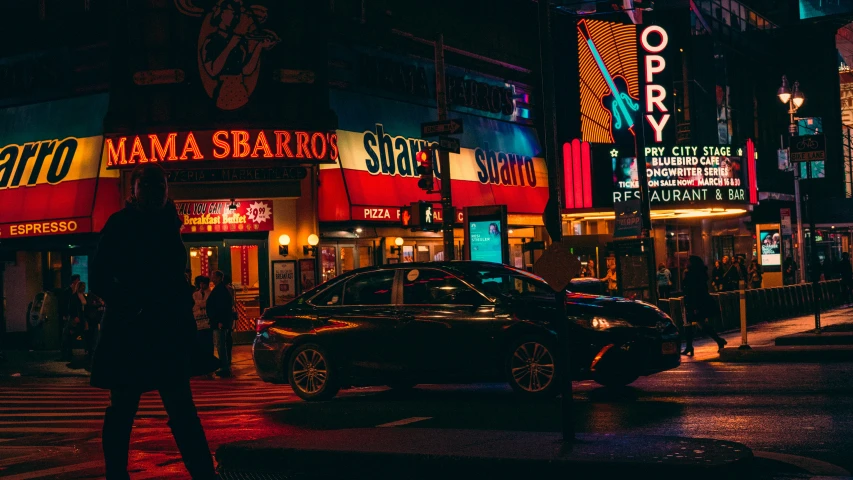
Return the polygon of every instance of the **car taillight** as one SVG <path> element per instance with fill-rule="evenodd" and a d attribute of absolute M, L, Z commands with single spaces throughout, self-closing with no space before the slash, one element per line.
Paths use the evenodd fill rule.
<path fill-rule="evenodd" d="M 258 318 L 256 321 L 256 333 L 259 334 L 265 331 L 275 323 L 275 321 L 268 319 Z"/>

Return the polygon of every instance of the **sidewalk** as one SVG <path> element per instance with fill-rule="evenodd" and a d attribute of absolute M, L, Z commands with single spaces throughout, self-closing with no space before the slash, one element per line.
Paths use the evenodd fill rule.
<path fill-rule="evenodd" d="M 52 378 L 75 377 L 89 377 L 89 372 L 84 368 L 85 364 L 81 350 L 77 350 L 70 368 L 68 362 L 58 360 L 60 354 L 59 350 L 45 351 L 7 350 L 5 353 L 7 360 L 0 363 L 0 379 L 7 377 L 31 377 Z M 232 371 L 234 378 L 247 379 L 257 379 L 252 358 L 251 345 L 234 345 L 232 352 Z"/>
<path fill-rule="evenodd" d="M 223 444 L 215 453 L 223 478 L 289 478 L 414 479 L 429 479 L 446 477 L 503 479 L 535 477 L 540 478 L 648 478 L 665 479 L 743 478 L 749 473 L 753 460 L 752 450 L 741 444 L 719 440 L 676 437 L 578 434 L 574 443 L 564 444 L 559 433 L 502 431 L 405 428 L 368 428 L 358 429 L 301 431 L 296 435 Z"/>
<path fill-rule="evenodd" d="M 699 361 L 711 361 L 715 360 L 735 362 L 752 361 L 790 361 L 853 360 L 853 345 L 777 347 L 775 341 L 777 337 L 795 334 L 814 329 L 814 315 L 807 315 L 786 320 L 760 323 L 748 327 L 748 343 L 752 350 L 747 351 L 737 350 L 741 343 L 740 330 L 722 333 L 720 334 L 728 343 L 722 354 L 717 352 L 717 346 L 711 339 L 705 338 L 694 342 L 695 357 L 682 357 L 682 362 Z M 853 321 L 853 306 L 844 306 L 821 314 L 821 323 L 822 327 Z"/>

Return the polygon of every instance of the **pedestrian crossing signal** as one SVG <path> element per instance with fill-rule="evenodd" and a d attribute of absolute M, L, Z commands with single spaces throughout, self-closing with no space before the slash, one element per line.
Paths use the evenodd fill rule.
<path fill-rule="evenodd" d="M 427 191 L 432 191 L 434 184 L 433 159 L 433 153 L 432 148 L 426 147 L 416 154 L 417 165 L 417 172 L 420 176 L 418 187 Z"/>

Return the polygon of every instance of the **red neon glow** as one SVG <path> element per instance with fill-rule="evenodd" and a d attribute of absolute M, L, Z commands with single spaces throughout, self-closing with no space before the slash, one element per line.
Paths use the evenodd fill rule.
<path fill-rule="evenodd" d="M 578 138 L 563 145 L 564 181 L 565 193 L 564 208 L 569 209 L 592 208 L 591 152 L 589 142 L 581 142 Z"/>
<path fill-rule="evenodd" d="M 590 144 L 587 142 L 582 142 L 582 148 L 581 173 L 583 181 L 583 204 L 584 208 L 592 208 L 592 185 L 591 162 Z"/>
<path fill-rule="evenodd" d="M 574 171 L 573 166 L 573 152 L 571 143 L 567 142 L 563 146 L 564 194 L 564 207 L 567 209 L 572 209 L 576 208 L 574 198 L 575 197 L 568 192 L 568 187 L 574 184 L 573 175 Z"/>
<path fill-rule="evenodd" d="M 150 162 L 170 162 L 182 160 L 229 159 L 304 159 L 324 162 L 337 160 L 339 153 L 337 142 L 337 135 L 333 132 L 319 132 L 268 130 L 216 130 L 218 131 L 177 132 L 106 138 L 104 145 L 104 153 L 107 157 L 107 167 L 112 168 Z"/>
<path fill-rule="evenodd" d="M 758 204 L 757 172 L 757 168 L 755 156 L 755 149 L 753 139 L 747 139 L 747 160 L 749 179 L 749 204 Z"/>

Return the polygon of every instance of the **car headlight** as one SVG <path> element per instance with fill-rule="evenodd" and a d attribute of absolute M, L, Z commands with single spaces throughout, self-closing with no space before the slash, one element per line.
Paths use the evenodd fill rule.
<path fill-rule="evenodd" d="M 611 319 L 597 316 L 590 318 L 574 318 L 575 323 L 587 328 L 595 330 L 607 330 L 612 328 L 625 327 L 631 327 L 632 325 L 626 321 L 618 319 Z"/>

